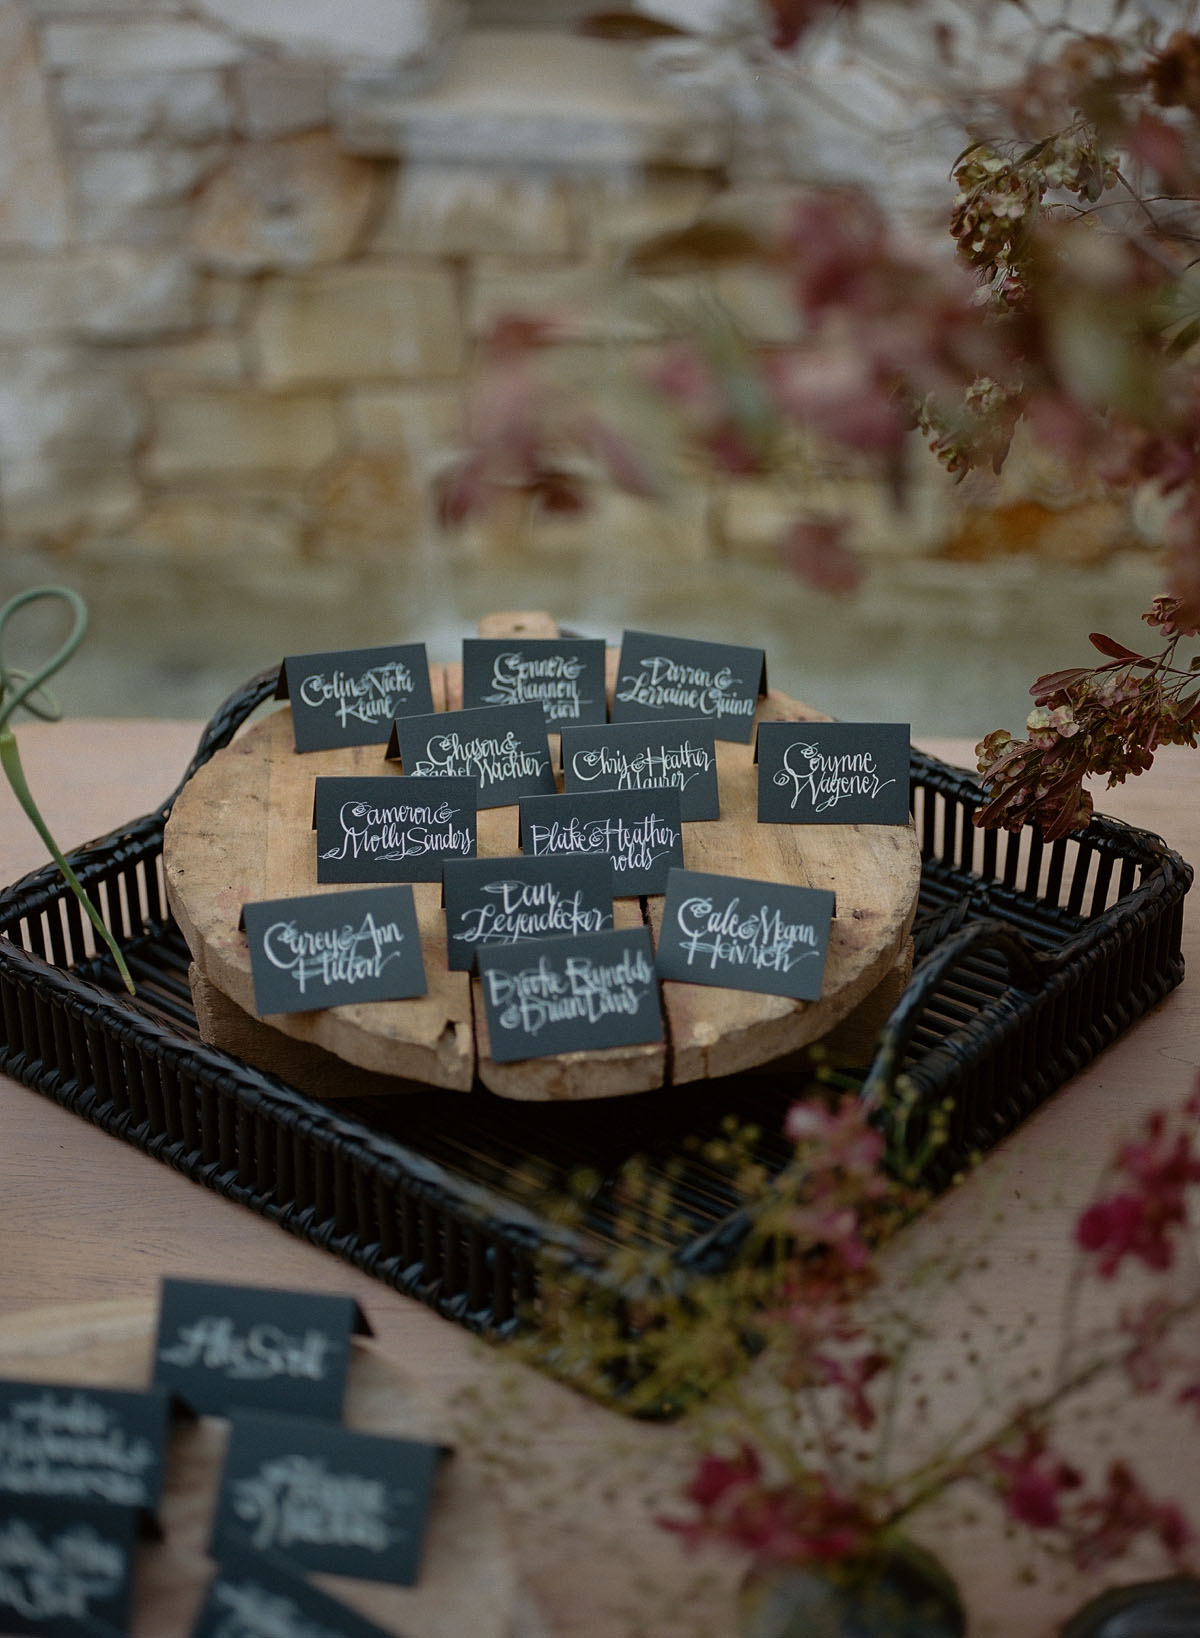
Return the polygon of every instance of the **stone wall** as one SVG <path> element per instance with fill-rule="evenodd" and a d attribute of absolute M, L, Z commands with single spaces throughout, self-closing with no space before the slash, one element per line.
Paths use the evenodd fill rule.
<path fill-rule="evenodd" d="M 637 304 L 611 274 L 632 244 L 714 208 L 724 148 L 717 121 L 645 80 L 634 48 L 545 32 L 463 30 L 461 8 L 427 0 L 0 0 L 0 512 L 4 548 L 94 561 L 224 559 L 230 571 L 410 551 L 426 526 L 427 478 L 454 450 L 460 393 L 481 336 L 502 312 L 525 310 L 569 315 L 570 367 L 578 379 L 612 370 L 612 346 L 650 341 L 665 328 L 661 302 Z M 773 497 L 747 489 L 730 497 L 681 492 L 674 528 L 628 504 L 618 514 L 624 536 L 643 528 L 692 556 L 768 548 L 777 522 Z M 776 341 L 791 333 L 787 305 L 756 266 L 725 267 L 708 282 L 756 335 Z M 893 550 L 934 544 L 940 527 L 928 504 L 904 522 L 878 516 L 870 536 Z M 533 549 L 582 550 L 614 522 L 605 518 L 533 532 Z M 703 280 L 685 274 L 658 281 L 654 295 L 690 300 Z M 863 490 L 865 515 L 879 513 L 878 495 Z M 457 550 L 488 551 L 478 532 Z"/>
<path fill-rule="evenodd" d="M 718 298 L 764 344 L 788 341 L 794 320 L 782 288 L 755 262 L 659 269 L 639 285 L 617 275 L 635 246 L 704 218 L 764 221 L 780 209 L 769 152 L 734 154 L 711 86 L 689 98 L 648 75 L 640 48 L 527 25 L 580 10 L 574 0 L 336 0 L 0 0 L 0 593 L 44 579 L 69 579 L 102 607 L 117 670 L 132 664 L 120 612 L 149 658 L 119 709 L 193 709 L 193 695 L 170 680 L 201 679 L 208 695 L 279 652 L 455 629 L 490 606 L 542 605 L 601 629 L 661 623 L 753 639 L 777 623 L 776 652 L 823 614 L 776 566 L 775 547 L 794 499 L 754 482 L 719 488 L 701 470 L 683 474 L 665 506 L 607 493 L 586 518 L 500 519 L 446 540 L 430 524 L 431 481 L 456 455 L 462 397 L 489 327 L 511 311 L 557 315 L 563 327 L 550 364 L 586 390 L 620 377 L 689 305 Z M 1065 563 L 1092 563 L 1129 543 L 1127 519 L 1104 504 L 1065 513 L 1059 474 L 1030 459 L 1007 479 L 1013 508 L 982 536 L 925 451 L 916 451 L 912 504 L 900 513 L 875 481 L 818 460 L 806 477 L 805 497 L 858 516 L 861 544 L 879 565 L 857 617 L 885 643 L 896 622 L 955 605 L 964 631 L 989 639 L 1037 598 L 1035 578 L 960 560 L 1038 546 Z M 892 150 L 811 134 L 805 163 L 877 166 Z M 896 145 L 892 155 L 909 190 L 946 177 L 946 156 Z M 1121 602 L 1135 608 L 1154 576 L 1141 565 L 1118 575 Z"/>

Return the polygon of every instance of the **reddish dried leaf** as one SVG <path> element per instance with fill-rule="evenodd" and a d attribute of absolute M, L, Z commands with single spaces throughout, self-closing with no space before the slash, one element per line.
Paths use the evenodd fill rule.
<path fill-rule="evenodd" d="M 1031 685 L 1029 692 L 1038 704 L 1044 703 L 1055 694 L 1062 691 L 1090 674 L 1088 668 L 1068 668 L 1041 676 Z"/>
<path fill-rule="evenodd" d="M 1144 658 L 1135 651 L 1101 633 L 1093 632 L 1089 634 L 1089 641 L 1098 651 L 1112 659 L 1123 662 L 1136 662 Z"/>

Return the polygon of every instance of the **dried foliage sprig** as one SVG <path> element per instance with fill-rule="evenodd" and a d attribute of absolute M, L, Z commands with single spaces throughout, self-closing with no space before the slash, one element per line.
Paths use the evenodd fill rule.
<path fill-rule="evenodd" d="M 1064 669 L 1038 678 L 1029 690 L 1036 703 L 1027 719 L 1028 739 L 1016 739 L 1006 730 L 994 730 L 976 746 L 980 779 L 990 799 L 975 815 L 976 825 L 1016 830 L 1035 820 L 1047 840 L 1055 840 L 1088 823 L 1094 806 L 1083 780 L 1093 776 L 1105 776 L 1110 787 L 1150 768 L 1156 748 L 1166 743 L 1196 747 L 1200 730 L 1200 655 L 1183 668 L 1175 663 L 1180 638 L 1197 635 L 1197 627 L 1183 616 L 1179 599 L 1160 597 L 1142 618 L 1168 635 L 1164 648 L 1151 655 L 1140 654 L 1104 634 L 1092 633 L 1089 640 L 1107 659 L 1102 665 Z"/>
<path fill-rule="evenodd" d="M 1178 1503 L 1153 1491 L 1127 1456 L 1073 1453 L 1058 1424 L 1078 1396 L 1110 1377 L 1124 1394 L 1162 1394 L 1186 1417 L 1200 1400 L 1200 1359 L 1171 1345 L 1200 1307 L 1195 1271 L 1173 1291 L 1139 1288 L 1140 1301 L 1078 1334 L 1083 1289 L 1114 1285 L 1131 1264 L 1153 1279 L 1181 1273 L 1190 1254 L 1185 1194 L 1200 1181 L 1200 1080 L 1182 1110 L 1154 1112 L 1121 1144 L 1073 1229 L 1076 1260 L 1063 1319 L 1064 1344 L 1052 1373 L 1030 1366 L 1010 1381 L 995 1366 L 1025 1341 L 962 1300 L 955 1313 L 975 1312 L 976 1336 L 967 1356 L 979 1373 L 979 1396 L 935 1428 L 921 1364 L 936 1291 L 968 1284 L 981 1262 L 979 1248 L 940 1242 L 927 1259 L 906 1261 L 902 1287 L 888 1274 L 887 1243 L 924 1200 L 910 1165 L 891 1152 L 859 1099 L 816 1091 L 786 1117 L 795 1159 L 766 1192 L 752 1156 L 757 1135 L 729 1127 L 704 1158 L 743 1180 L 749 1197 L 770 1200 L 732 1267 L 671 1286 L 668 1261 L 649 1254 L 639 1225 L 666 1210 L 661 1184 L 635 1172 L 628 1181 L 629 1256 L 609 1297 L 548 1278 L 541 1334 L 531 1348 L 589 1393 L 622 1384 L 631 1409 L 691 1408 L 699 1455 L 680 1502 L 664 1510 L 659 1523 L 689 1543 L 719 1542 L 745 1553 L 758 1568 L 821 1564 L 851 1579 L 902 1536 L 920 1509 L 955 1486 L 984 1490 L 1040 1547 L 1086 1573 L 1147 1540 L 1178 1568 L 1188 1563 L 1197 1536 Z"/>
<path fill-rule="evenodd" d="M 9 723 L 18 707 L 43 720 L 59 720 L 62 711 L 43 686 L 70 661 L 86 633 L 88 617 L 83 599 L 71 589 L 59 586 L 42 586 L 17 594 L 0 608 L 0 766 L 17 800 L 37 832 L 95 930 L 112 955 L 125 988 L 132 995 L 136 989 L 123 954 L 52 835 L 29 788 L 16 739 Z M 11 667 L 3 660 L 3 636 L 13 618 L 27 605 L 54 599 L 66 604 L 72 616 L 71 630 L 55 653 L 31 674 Z"/>

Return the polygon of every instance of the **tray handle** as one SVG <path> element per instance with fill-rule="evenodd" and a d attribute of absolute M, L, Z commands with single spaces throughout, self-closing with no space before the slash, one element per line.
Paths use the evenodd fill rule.
<path fill-rule="evenodd" d="M 876 1053 L 859 1094 L 864 1102 L 878 1109 L 893 1095 L 898 1074 L 913 1033 L 932 994 L 954 968 L 972 955 L 986 950 L 1000 953 L 1006 958 L 1013 987 L 1025 991 L 1037 990 L 1064 965 L 1063 951 L 1045 952 L 1035 949 L 1018 930 L 999 918 L 986 918 L 971 923 L 952 933 L 919 964 L 881 1033 Z"/>
<path fill-rule="evenodd" d="M 204 729 L 195 752 L 182 778 L 164 805 L 163 812 L 168 813 L 185 784 L 219 750 L 225 747 L 248 718 L 265 701 L 275 696 L 280 669 L 276 666 L 260 672 L 243 684 L 220 705 Z"/>

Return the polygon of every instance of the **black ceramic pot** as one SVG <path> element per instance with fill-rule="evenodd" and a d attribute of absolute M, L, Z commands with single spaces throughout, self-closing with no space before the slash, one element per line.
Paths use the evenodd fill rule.
<path fill-rule="evenodd" d="M 1062 1628 L 1062 1638 L 1200 1638 L 1200 1580 L 1190 1576 L 1177 1576 L 1110 1590 L 1089 1603 Z"/>
<path fill-rule="evenodd" d="M 739 1638 L 961 1638 L 966 1629 L 963 1608 L 953 1581 L 930 1554 L 908 1542 L 892 1545 L 870 1557 L 823 1567 L 784 1567 L 751 1572 L 743 1586 L 739 1604 Z"/>

